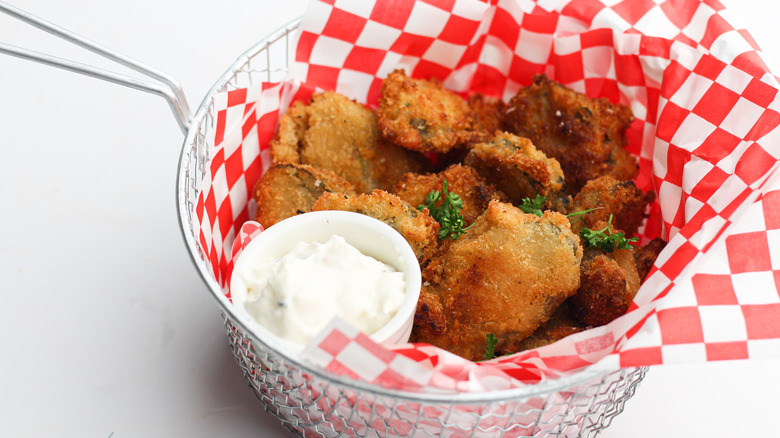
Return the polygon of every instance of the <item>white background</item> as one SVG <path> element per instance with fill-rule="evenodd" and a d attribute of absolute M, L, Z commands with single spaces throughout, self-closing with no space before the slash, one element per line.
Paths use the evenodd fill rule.
<path fill-rule="evenodd" d="M 164 101 L 159 97 L 0 54 L 0 437 L 279 437 L 290 436 L 257 402 L 229 351 L 219 311 L 191 263 L 179 230 L 175 206 L 175 178 L 183 135 Z M 304 11 L 305 1 L 194 0 L 68 1 L 16 0 L 12 4 L 174 75 L 181 83 L 194 109 L 215 80 L 251 44 Z M 780 359 L 660 367 L 651 369 L 635 395 L 601 437 L 682 437 L 771 436 L 778 406 Z M 748 29 L 762 47 L 773 72 L 780 72 L 777 22 L 780 12 L 778 2 L 725 0 L 737 18 L 731 23 Z M 110 67 L 110 63 L 0 14 L 0 41 Z"/>

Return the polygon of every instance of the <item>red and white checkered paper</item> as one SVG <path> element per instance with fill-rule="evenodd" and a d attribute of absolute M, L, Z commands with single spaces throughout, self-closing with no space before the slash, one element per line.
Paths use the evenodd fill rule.
<path fill-rule="evenodd" d="M 637 119 L 628 131 L 629 149 L 640 161 L 639 187 L 659 194 L 642 234 L 643 242 L 659 235 L 669 242 L 626 315 L 605 326 L 584 331 L 547 347 L 476 364 L 427 345 L 405 345 L 388 352 L 347 326 L 336 324 L 307 350 L 310 359 L 332 371 L 396 388 L 470 391 L 509 387 L 553 377 L 591 364 L 620 367 L 780 356 L 780 175 L 777 170 L 780 153 L 780 107 L 777 78 L 769 72 L 748 32 L 731 27 L 726 10 L 715 0 L 617 1 L 581 0 L 500 0 L 487 3 L 475 0 L 377 1 L 313 0 L 301 24 L 289 79 L 217 95 L 218 116 L 212 157 L 195 212 L 202 249 L 209 255 L 214 275 L 226 290 L 234 256 L 262 228 L 249 221 L 252 212 L 251 187 L 270 163 L 268 149 L 278 117 L 293 100 L 309 98 L 315 90 L 333 90 L 376 107 L 382 78 L 396 68 L 404 68 L 412 77 L 439 77 L 449 89 L 465 94 L 473 91 L 508 99 L 540 72 L 578 91 L 630 105 Z M 424 381 L 409 378 L 409 365 L 424 369 Z"/>

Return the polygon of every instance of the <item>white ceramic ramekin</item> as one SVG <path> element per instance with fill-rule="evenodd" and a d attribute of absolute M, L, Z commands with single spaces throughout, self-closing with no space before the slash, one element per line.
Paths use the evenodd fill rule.
<path fill-rule="evenodd" d="M 318 211 L 297 215 L 279 222 L 265 230 L 249 242 L 236 259 L 230 283 L 231 297 L 237 313 L 247 322 L 248 327 L 261 340 L 272 346 L 293 353 L 300 351 L 304 346 L 282 339 L 255 321 L 243 307 L 247 294 L 247 287 L 240 273 L 249 268 L 247 264 L 277 258 L 289 253 L 298 242 L 325 242 L 334 234 L 340 236 L 364 254 L 387 264 L 404 273 L 405 287 L 405 298 L 400 308 L 388 323 L 369 337 L 376 342 L 388 346 L 408 342 L 421 287 L 421 276 L 419 264 L 412 249 L 404 238 L 390 226 L 369 216 L 347 211 Z"/>

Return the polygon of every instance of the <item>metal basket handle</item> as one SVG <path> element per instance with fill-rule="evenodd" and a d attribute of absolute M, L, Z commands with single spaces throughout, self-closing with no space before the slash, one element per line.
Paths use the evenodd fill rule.
<path fill-rule="evenodd" d="M 171 76 L 136 60 L 87 39 L 8 4 L 0 1 L 0 11 L 69 42 L 79 46 L 110 60 L 134 70 L 160 82 L 161 84 L 136 79 L 131 77 L 88 65 L 6 44 L 0 42 L 0 53 L 18 57 L 71 71 L 161 96 L 166 99 L 172 111 L 181 130 L 186 134 L 190 125 L 192 114 L 180 84 Z"/>

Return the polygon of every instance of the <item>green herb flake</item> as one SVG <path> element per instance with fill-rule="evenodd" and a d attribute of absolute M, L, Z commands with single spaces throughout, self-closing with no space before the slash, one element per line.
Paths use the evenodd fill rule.
<path fill-rule="evenodd" d="M 611 229 L 611 223 L 614 216 L 610 213 L 607 226 L 600 230 L 592 230 L 584 226 L 580 233 L 587 246 L 597 248 L 606 253 L 610 253 L 617 249 L 633 249 L 632 243 L 638 242 L 638 237 L 633 237 L 628 240 L 623 232 L 613 233 Z"/>
<path fill-rule="evenodd" d="M 518 206 L 520 210 L 527 214 L 532 214 L 536 215 L 540 217 L 543 216 L 543 207 L 546 197 L 537 194 L 533 200 L 527 197 L 522 200 L 520 205 Z"/>
<path fill-rule="evenodd" d="M 588 209 L 571 213 L 566 215 L 567 218 L 576 218 L 580 216 L 584 216 L 584 215 L 601 208 L 603 207 L 596 207 Z"/>
<path fill-rule="evenodd" d="M 455 240 L 463 234 L 469 227 L 465 227 L 465 220 L 460 212 L 463 207 L 463 200 L 455 193 L 448 191 L 448 183 L 445 179 L 442 191 L 431 191 L 426 197 L 423 204 L 417 206 L 418 210 L 428 209 L 432 217 L 440 223 L 440 227 L 438 237 L 442 240 L 448 238 Z M 441 205 L 437 205 L 441 200 Z"/>
<path fill-rule="evenodd" d="M 495 353 L 495 349 L 497 342 L 497 338 L 492 333 L 486 334 L 486 344 L 484 357 L 487 361 L 496 357 Z"/>

